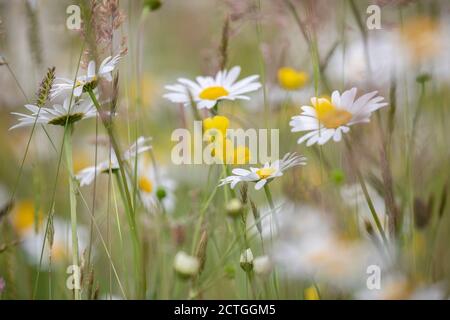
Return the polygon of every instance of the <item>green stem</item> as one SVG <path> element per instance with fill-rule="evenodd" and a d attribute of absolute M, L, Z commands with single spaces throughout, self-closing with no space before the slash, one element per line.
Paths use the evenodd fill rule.
<path fill-rule="evenodd" d="M 273 199 L 267 182 L 264 186 L 264 189 L 266 197 L 272 212 L 272 217 L 275 221 L 278 233 L 280 231 L 277 218 L 274 204 Z M 274 268 L 273 273 L 274 286 L 277 297 L 279 298 L 279 287 L 277 273 L 275 269 Z M 271 234 L 272 232 L 272 225 L 271 228 Z"/>
<path fill-rule="evenodd" d="M 70 211 L 71 222 L 72 244 L 72 264 L 75 266 L 80 267 L 79 264 L 78 239 L 77 234 L 77 204 L 74 178 L 73 169 L 72 146 L 72 125 L 68 124 L 65 132 L 64 139 L 65 147 L 64 147 L 68 173 L 69 173 L 69 189 Z M 79 276 L 76 280 L 76 285 L 74 291 L 74 300 L 81 300 L 81 293 L 79 288 L 76 287 L 80 284 Z"/>
<path fill-rule="evenodd" d="M 88 89 L 88 93 L 98 112 L 104 126 L 108 133 L 112 147 L 116 156 L 119 166 L 118 172 L 116 174 L 117 179 L 118 177 L 119 188 L 126 212 L 132 238 L 134 251 L 134 261 L 136 272 L 136 284 L 137 296 L 144 299 L 146 291 L 144 277 L 144 270 L 140 250 L 139 238 L 135 220 L 135 214 L 134 207 L 127 182 L 127 178 L 124 166 L 124 162 L 122 159 L 122 153 L 114 134 L 113 125 L 111 118 L 106 116 L 102 113 L 102 109 L 92 89 Z"/>
<path fill-rule="evenodd" d="M 141 280 L 143 275 L 143 265 L 141 261 L 140 246 L 139 238 L 136 229 L 136 224 L 131 211 L 127 203 L 125 195 L 124 187 L 119 173 L 116 169 L 114 172 L 120 196 L 124 205 L 129 226 L 130 225 L 133 248 L 134 264 L 136 281 L 138 296 L 145 297 L 144 285 Z"/>

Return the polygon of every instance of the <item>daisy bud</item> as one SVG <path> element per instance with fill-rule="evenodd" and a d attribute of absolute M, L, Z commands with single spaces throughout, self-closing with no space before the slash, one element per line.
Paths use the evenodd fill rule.
<path fill-rule="evenodd" d="M 426 73 L 422 74 L 419 74 L 421 75 L 417 76 L 416 80 L 417 82 L 422 84 L 430 80 L 431 79 L 431 75 Z"/>
<path fill-rule="evenodd" d="M 237 217 L 241 216 L 243 212 L 243 206 L 240 200 L 236 198 L 232 198 L 226 205 L 226 212 L 229 216 L 234 218 Z"/>
<path fill-rule="evenodd" d="M 159 0 L 146 0 L 144 3 L 144 7 L 147 7 L 151 10 L 149 11 L 154 11 L 158 9 L 162 6 L 162 2 Z"/>
<path fill-rule="evenodd" d="M 194 276 L 197 275 L 200 267 L 200 263 L 197 257 L 193 257 L 182 251 L 181 251 L 176 254 L 174 261 L 174 268 L 177 273 L 183 278 L 189 278 Z"/>
<path fill-rule="evenodd" d="M 166 190 L 162 187 L 158 187 L 157 192 L 156 190 L 156 195 L 159 201 L 162 201 L 165 197 L 166 199 L 167 194 Z"/>
<path fill-rule="evenodd" d="M 240 265 L 242 269 L 246 272 L 248 272 L 252 271 L 253 267 L 253 254 L 250 248 L 248 248 L 241 254 L 240 261 Z"/>
<path fill-rule="evenodd" d="M 255 258 L 253 262 L 253 267 L 256 274 L 263 276 L 268 275 L 272 270 L 272 264 L 268 256 L 264 255 L 265 256 L 260 256 Z"/>

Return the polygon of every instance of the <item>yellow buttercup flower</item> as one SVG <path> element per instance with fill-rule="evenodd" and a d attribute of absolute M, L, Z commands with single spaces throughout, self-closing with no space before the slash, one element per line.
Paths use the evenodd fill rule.
<path fill-rule="evenodd" d="M 297 90 L 301 88 L 305 85 L 309 78 L 307 72 L 298 71 L 292 68 L 288 67 L 283 67 L 278 70 L 278 79 L 280 86 L 286 90 Z"/>
<path fill-rule="evenodd" d="M 320 300 L 320 298 L 317 290 L 314 286 L 310 286 L 304 290 L 304 299 L 307 300 Z"/>
<path fill-rule="evenodd" d="M 218 134 L 220 133 L 222 138 L 226 138 L 226 130 L 228 129 L 229 125 L 229 120 L 227 117 L 223 116 L 216 116 L 208 118 L 207 118 L 203 120 L 203 127 L 204 133 L 208 138 L 209 141 L 213 141 Z"/>

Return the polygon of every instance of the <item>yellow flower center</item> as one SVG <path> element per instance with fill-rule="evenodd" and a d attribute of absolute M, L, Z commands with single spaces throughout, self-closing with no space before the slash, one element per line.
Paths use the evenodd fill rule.
<path fill-rule="evenodd" d="M 139 187 L 142 191 L 147 193 L 151 193 L 153 189 L 153 185 L 151 181 L 147 178 L 145 177 L 141 177 L 139 180 Z"/>
<path fill-rule="evenodd" d="M 220 86 L 214 86 L 206 88 L 200 92 L 199 97 L 204 100 L 216 100 L 224 96 L 227 96 L 229 93 L 224 87 Z"/>
<path fill-rule="evenodd" d="M 348 123 L 352 118 L 352 114 L 345 110 L 335 107 L 328 99 L 318 98 L 314 106 L 316 110 L 317 117 L 321 124 L 330 129 L 335 129 L 339 127 Z"/>
<path fill-rule="evenodd" d="M 63 260 L 66 255 L 66 252 L 64 246 L 60 243 L 54 243 L 51 250 L 52 258 L 52 259 L 56 261 L 60 261 Z"/>
<path fill-rule="evenodd" d="M 276 169 L 268 167 L 270 168 L 262 168 L 256 171 L 257 175 L 261 178 L 259 179 L 265 179 L 272 175 L 275 171 L 275 170 Z"/>
<path fill-rule="evenodd" d="M 12 216 L 12 224 L 14 228 L 19 234 L 23 234 L 32 229 L 34 225 L 36 218 L 36 214 L 34 204 L 30 201 L 25 201 L 18 203 L 13 215 Z M 40 212 L 38 212 L 37 215 L 40 224 L 41 217 Z"/>
<path fill-rule="evenodd" d="M 304 72 L 297 71 L 294 69 L 287 67 L 283 67 L 278 70 L 278 79 L 280 86 L 287 90 L 295 90 L 299 89 L 305 85 L 305 84 L 308 80 L 308 74 Z"/>

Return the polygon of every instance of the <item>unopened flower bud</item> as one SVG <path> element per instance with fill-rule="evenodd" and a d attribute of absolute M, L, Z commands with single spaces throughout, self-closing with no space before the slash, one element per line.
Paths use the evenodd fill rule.
<path fill-rule="evenodd" d="M 159 201 L 162 201 L 165 197 L 166 199 L 167 194 L 166 190 L 164 188 L 160 187 L 158 187 L 156 193 L 156 195 Z"/>
<path fill-rule="evenodd" d="M 264 276 L 265 275 L 269 274 L 272 270 L 272 264 L 268 256 L 264 255 L 265 256 L 260 256 L 255 258 L 253 262 L 253 267 L 256 274 Z"/>
<path fill-rule="evenodd" d="M 252 271 L 253 267 L 253 254 L 250 248 L 248 248 L 241 254 L 240 259 L 240 265 L 242 269 L 246 272 L 248 272 Z"/>
<path fill-rule="evenodd" d="M 176 254 L 174 261 L 174 268 L 177 273 L 182 277 L 185 278 L 189 278 L 194 276 L 197 275 L 200 267 L 200 263 L 197 257 L 191 256 L 186 253 L 182 251 L 181 251 Z"/>
<path fill-rule="evenodd" d="M 240 217 L 243 211 L 243 206 L 240 200 L 236 198 L 232 198 L 226 205 L 226 212 L 229 216 L 234 217 Z"/>

